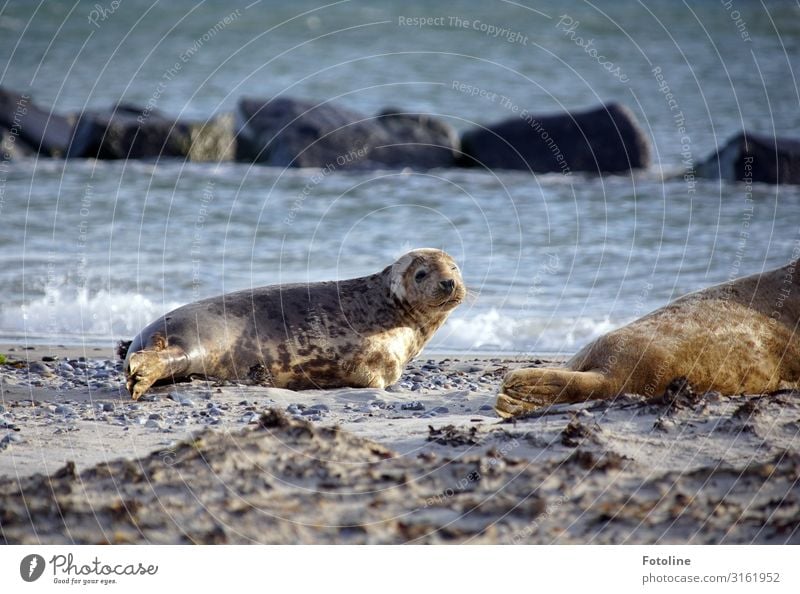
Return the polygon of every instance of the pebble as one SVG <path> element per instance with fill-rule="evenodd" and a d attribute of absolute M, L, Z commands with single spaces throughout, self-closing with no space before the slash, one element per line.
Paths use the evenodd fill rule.
<path fill-rule="evenodd" d="M 444 414 L 449 413 L 449 408 L 442 406 L 438 406 L 434 408 L 433 408 L 431 412 L 438 414 Z"/>
<path fill-rule="evenodd" d="M 415 401 L 404 403 L 399 407 L 403 410 L 420 411 L 425 410 L 425 406 L 419 401 Z"/>
<path fill-rule="evenodd" d="M 28 369 L 31 372 L 39 374 L 48 376 L 52 376 L 53 374 L 52 370 L 47 366 L 40 362 L 34 361 L 29 364 Z"/>
<path fill-rule="evenodd" d="M 58 370 L 62 372 L 74 372 L 74 367 L 67 362 L 63 362 L 58 365 Z"/>
<path fill-rule="evenodd" d="M 247 413 L 240 418 L 238 422 L 247 424 L 255 422 L 259 416 L 255 413 L 250 412 L 252 413 Z"/>
<path fill-rule="evenodd" d="M 8 447 L 13 443 L 20 443 L 23 441 L 21 437 L 13 433 L 9 433 L 3 437 L 0 441 L 0 452 Z"/>
<path fill-rule="evenodd" d="M 113 404 L 107 402 L 102 404 L 102 411 L 107 412 L 113 412 L 115 408 Z"/>
<path fill-rule="evenodd" d="M 156 412 L 157 413 L 151 413 L 148 418 L 148 420 L 160 421 L 164 419 L 163 418 L 161 414 Z"/>
<path fill-rule="evenodd" d="M 316 404 L 309 407 L 308 410 L 312 410 L 324 412 L 328 412 L 330 411 L 330 407 L 328 405 L 324 404 Z"/>
<path fill-rule="evenodd" d="M 157 429 L 161 429 L 161 426 L 158 420 L 150 418 L 150 419 L 146 421 L 145 426 L 145 427 L 150 428 Z"/>
<path fill-rule="evenodd" d="M 483 404 L 485 405 L 480 406 L 478 410 L 481 411 L 489 411 L 493 410 L 493 406 L 488 404 Z"/>

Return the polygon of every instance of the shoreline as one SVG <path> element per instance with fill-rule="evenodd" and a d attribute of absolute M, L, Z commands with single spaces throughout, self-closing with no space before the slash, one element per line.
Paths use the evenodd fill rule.
<path fill-rule="evenodd" d="M 503 375 L 513 367 L 557 364 L 564 359 L 424 356 L 410 363 L 399 382 L 387 389 L 288 390 L 197 380 L 161 387 L 134 403 L 121 383 L 120 364 L 109 350 L 46 346 L 14 351 L 0 344 L 0 351 L 21 362 L 0 367 L 0 508 L 5 510 L 0 531 L 0 543 L 128 542 L 395 543 L 416 542 L 535 543 L 800 543 L 797 515 L 800 510 L 800 392 L 763 396 L 680 395 L 657 403 L 638 396 L 553 406 L 529 418 L 503 422 L 492 408 Z"/>

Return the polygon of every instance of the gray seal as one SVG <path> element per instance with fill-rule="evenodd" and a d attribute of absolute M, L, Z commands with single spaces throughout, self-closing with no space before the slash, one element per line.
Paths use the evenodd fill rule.
<path fill-rule="evenodd" d="M 687 295 L 589 343 L 560 368 L 518 369 L 506 374 L 495 407 L 500 416 L 509 417 L 527 413 L 552 404 L 611 398 L 624 393 L 634 393 L 650 397 L 664 393 L 673 378 L 685 378 L 697 390 L 703 392 L 715 391 L 725 395 L 771 393 L 779 390 L 800 388 L 800 273 L 797 261 L 792 261 L 784 267 L 737 279 Z"/>
<path fill-rule="evenodd" d="M 418 354 L 455 307 L 463 301 L 466 291 L 457 264 L 447 253 L 433 248 L 413 250 L 377 274 L 348 280 L 260 287 L 219 296 L 181 306 L 148 325 L 127 345 L 121 345 L 127 388 L 135 401 L 157 382 L 199 376 L 246 382 L 296 390 L 347 387 L 383 388 L 397 381 L 407 363 Z"/>

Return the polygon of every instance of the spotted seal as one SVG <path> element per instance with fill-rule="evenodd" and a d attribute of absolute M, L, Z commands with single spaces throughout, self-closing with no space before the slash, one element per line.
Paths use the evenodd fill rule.
<path fill-rule="evenodd" d="M 561 368 L 516 369 L 505 376 L 496 401 L 496 411 L 503 417 L 515 416 L 549 404 L 611 398 L 622 393 L 634 393 L 649 396 L 662 394 L 671 380 L 683 376 L 698 391 L 716 391 L 726 395 L 741 393 L 765 393 L 800 387 L 800 271 L 795 260 L 781 268 L 741 278 L 686 295 L 651 313 L 603 336 L 584 347 Z"/>
<path fill-rule="evenodd" d="M 409 252 L 377 274 L 348 280 L 260 287 L 206 299 L 180 307 L 148 325 L 127 345 L 121 346 L 127 388 L 135 401 L 157 381 L 199 376 L 241 381 L 255 381 L 264 385 L 293 389 L 352 387 L 384 388 L 398 380 L 406 364 L 418 354 L 455 307 L 463 301 L 466 292 L 458 266 L 446 252 L 433 249 L 419 249 Z"/>

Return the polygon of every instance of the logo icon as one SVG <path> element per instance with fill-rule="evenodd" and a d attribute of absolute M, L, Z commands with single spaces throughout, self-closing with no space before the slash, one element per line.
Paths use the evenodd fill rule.
<path fill-rule="evenodd" d="M 33 582 L 39 579 L 42 575 L 46 566 L 44 558 L 37 554 L 30 554 L 23 558 L 20 564 L 20 574 L 23 580 L 27 582 Z"/>

